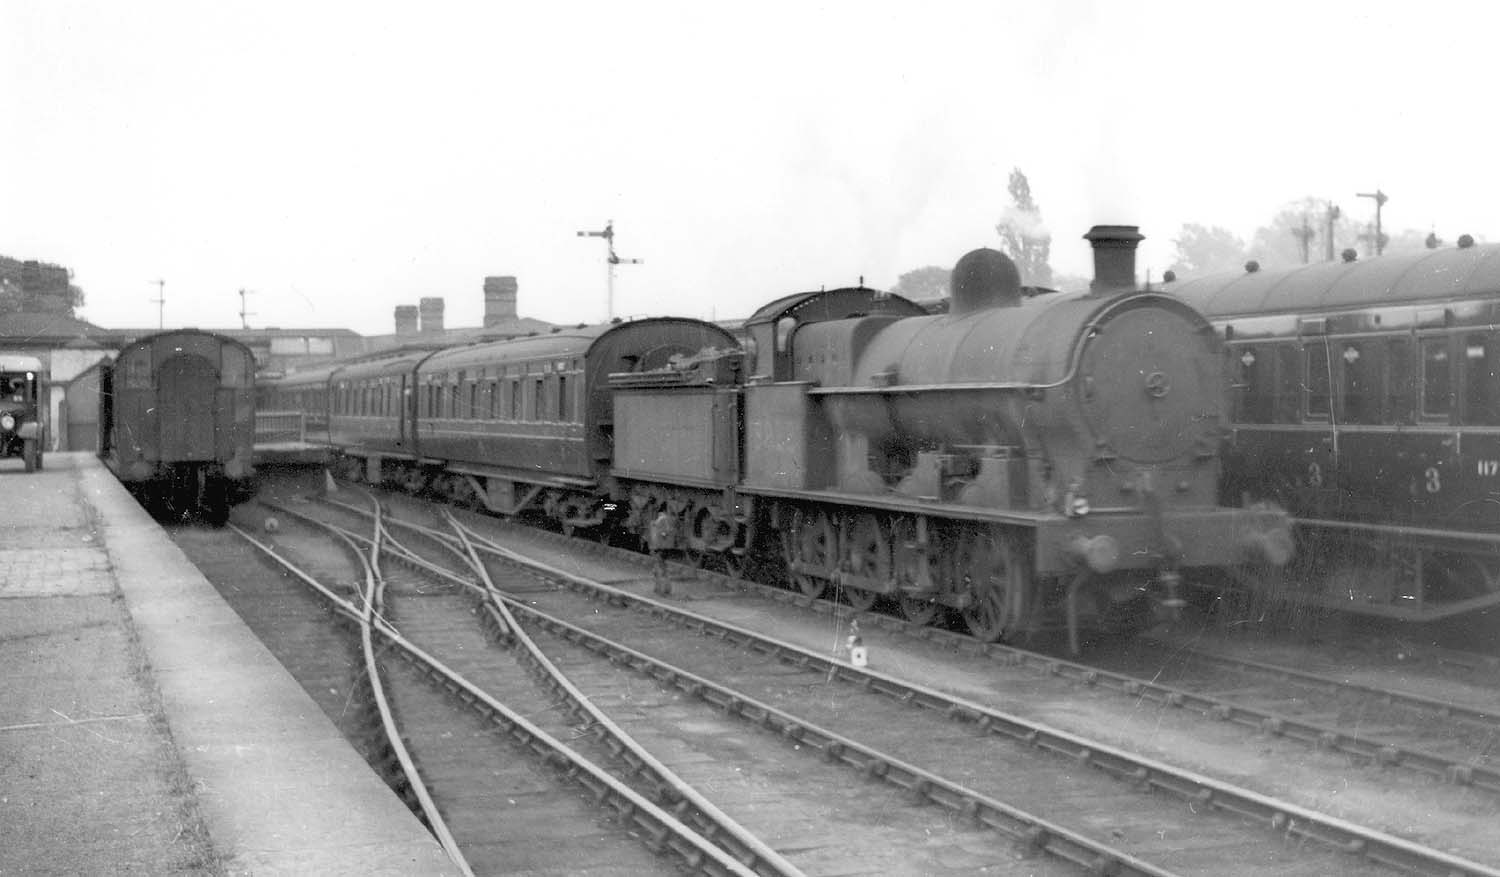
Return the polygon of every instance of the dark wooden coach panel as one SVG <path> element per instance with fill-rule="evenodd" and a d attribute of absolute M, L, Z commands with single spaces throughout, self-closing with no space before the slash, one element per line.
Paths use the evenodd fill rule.
<path fill-rule="evenodd" d="M 253 356 L 245 346 L 234 340 L 195 330 L 177 330 L 143 338 L 122 351 L 112 370 L 109 404 L 113 407 L 107 422 L 111 433 L 106 460 L 124 481 L 153 477 L 157 465 L 221 462 L 230 478 L 247 477 L 253 456 L 254 420 Z"/>
<path fill-rule="evenodd" d="M 674 356 L 694 354 L 705 348 L 734 346 L 734 337 L 715 325 L 687 318 L 656 318 L 560 330 L 556 333 L 443 351 L 422 362 L 416 371 L 417 391 L 414 401 L 417 447 L 423 459 L 440 459 L 455 471 L 491 472 L 522 480 L 545 481 L 551 479 L 598 480 L 608 471 L 615 452 L 614 404 L 608 378 L 612 373 L 645 371 L 663 366 Z"/>

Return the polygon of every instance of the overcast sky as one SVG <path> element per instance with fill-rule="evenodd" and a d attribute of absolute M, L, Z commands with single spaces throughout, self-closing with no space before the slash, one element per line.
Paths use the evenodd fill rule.
<path fill-rule="evenodd" d="M 251 326 L 349 327 L 366 334 L 391 332 L 393 306 L 442 295 L 449 327 L 479 324 L 484 275 L 518 276 L 521 314 L 559 322 L 602 320 L 606 312 L 605 245 L 575 236 L 614 220 L 619 255 L 645 261 L 617 269 L 616 313 L 738 317 L 787 292 L 865 282 L 882 288 L 920 265 L 950 265 L 969 248 L 994 244 L 1011 168 L 1024 170 L 1053 237 L 1053 269 L 1079 275 L 1091 270 L 1084 232 L 1095 223 L 1139 224 L 1146 237 L 1139 264 L 1157 277 L 1173 257 L 1172 238 L 1184 222 L 1223 225 L 1246 238 L 1286 202 L 1309 195 L 1336 200 L 1355 219 L 1374 209 L 1355 192 L 1386 191 L 1385 226 L 1500 238 L 1500 175 L 1492 165 L 1497 4 L 1268 2 L 682 3 L 29 2 L 0 0 L 0 254 L 67 265 L 88 297 L 82 316 L 105 327 L 157 325 L 156 279 L 164 279 L 166 326 L 237 327 L 241 288 L 250 289 Z"/>

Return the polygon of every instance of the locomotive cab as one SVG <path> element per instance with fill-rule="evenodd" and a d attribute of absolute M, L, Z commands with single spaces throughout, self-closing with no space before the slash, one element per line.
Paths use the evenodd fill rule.
<path fill-rule="evenodd" d="M 27 472 L 41 468 L 45 435 L 45 373 L 41 359 L 33 356 L 0 355 L 0 458 L 22 457 Z"/>

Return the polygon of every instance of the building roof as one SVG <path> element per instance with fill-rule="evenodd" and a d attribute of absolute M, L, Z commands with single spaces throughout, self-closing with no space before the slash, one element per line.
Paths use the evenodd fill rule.
<path fill-rule="evenodd" d="M 0 343 L 16 345 L 58 347 L 99 346 L 114 346 L 114 333 L 66 314 L 52 313 L 17 312 L 0 315 Z"/>

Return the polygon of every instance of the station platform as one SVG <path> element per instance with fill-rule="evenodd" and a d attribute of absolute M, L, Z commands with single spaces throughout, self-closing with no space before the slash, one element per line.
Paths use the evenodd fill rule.
<path fill-rule="evenodd" d="M 323 713 L 116 480 L 90 453 L 51 453 L 41 472 L 25 473 L 19 460 L 0 462 L 0 631 L 0 874 L 457 874 L 435 840 L 340 735 Z"/>

